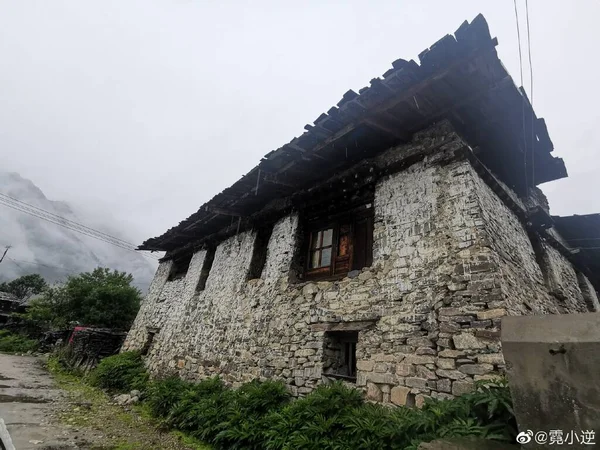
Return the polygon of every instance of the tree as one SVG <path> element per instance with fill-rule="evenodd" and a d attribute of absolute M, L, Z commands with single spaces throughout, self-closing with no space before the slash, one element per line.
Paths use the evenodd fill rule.
<path fill-rule="evenodd" d="M 34 295 L 39 294 L 49 287 L 46 282 L 39 274 L 24 275 L 10 282 L 6 282 L 0 283 L 0 291 L 11 293 L 21 300 L 25 300 Z"/>
<path fill-rule="evenodd" d="M 92 272 L 82 273 L 76 276 L 71 276 L 64 285 L 48 289 L 41 298 L 34 300 L 31 304 L 27 315 L 30 320 L 49 323 L 55 328 L 64 328 L 74 324 L 119 329 L 129 329 L 138 311 L 141 299 L 141 294 L 139 290 L 131 285 L 133 276 L 124 272 L 115 271 L 105 268 L 97 268 Z"/>

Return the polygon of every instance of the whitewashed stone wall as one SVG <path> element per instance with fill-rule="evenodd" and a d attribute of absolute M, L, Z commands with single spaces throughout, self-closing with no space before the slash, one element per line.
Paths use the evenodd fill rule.
<path fill-rule="evenodd" d="M 330 380 L 323 371 L 325 333 L 329 327 L 342 323 L 361 323 L 357 351 L 357 383 L 373 401 L 420 405 L 427 396 L 446 397 L 471 391 L 475 380 L 489 377 L 505 369 L 499 342 L 500 318 L 507 314 L 554 313 L 583 311 L 586 307 L 577 274 L 559 252 L 548 250 L 563 297 L 552 295 L 523 224 L 478 175 L 469 162 L 454 153 L 465 145 L 446 123 L 416 135 L 412 143 L 389 150 L 383 157 L 393 159 L 422 152 L 424 159 L 378 181 L 375 192 L 373 266 L 338 281 L 294 283 L 290 274 L 294 254 L 299 243 L 297 213 L 282 218 L 275 225 L 268 246 L 266 264 L 260 279 L 247 280 L 255 236 L 251 230 L 230 238 L 219 244 L 204 292 L 195 292 L 206 251 L 195 254 L 185 279 L 166 282 L 171 263 L 162 263 L 123 349 L 143 348 L 148 327 L 160 328 L 146 363 L 155 375 L 175 373 L 192 380 L 218 374 L 233 384 L 259 377 L 283 378 L 294 394 L 307 394 L 318 384 Z"/>

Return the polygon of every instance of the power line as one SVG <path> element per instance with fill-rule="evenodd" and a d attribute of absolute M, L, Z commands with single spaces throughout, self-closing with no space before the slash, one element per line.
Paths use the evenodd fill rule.
<path fill-rule="evenodd" d="M 16 265 L 22 270 L 27 270 L 25 269 L 14 260 L 13 259 L 9 257 L 8 259 L 7 257 L 8 260 L 12 262 Z"/>
<path fill-rule="evenodd" d="M 524 154 L 524 171 L 525 185 L 526 193 L 528 190 L 527 158 L 526 124 L 525 126 L 525 96 L 523 91 L 521 92 L 522 100 L 522 126 L 523 132 Z M 521 39 L 518 13 L 517 2 L 516 0 L 513 0 L 516 21 L 516 25 L 518 44 L 519 57 L 520 79 L 520 83 L 521 87 L 524 91 L 523 84 L 523 66 L 521 44 Z"/>
<path fill-rule="evenodd" d="M 527 162 L 527 146 L 525 130 L 526 129 L 525 122 L 525 101 L 524 94 L 525 93 L 521 92 L 522 100 L 522 124 L 523 132 L 524 154 L 524 166 L 525 188 L 527 191 L 528 187 Z M 516 25 L 518 44 L 519 59 L 520 77 L 520 84 L 523 88 L 523 66 L 521 45 L 521 41 L 519 21 L 517 4 L 517 0 L 513 0 L 516 21 Z"/>
<path fill-rule="evenodd" d="M 520 31 L 518 13 L 517 3 L 516 0 L 513 0 L 516 20 L 516 24 L 518 43 L 519 56 L 520 74 L 520 83 L 522 87 L 523 85 L 523 68 L 522 59 L 521 42 Z"/>
<path fill-rule="evenodd" d="M 159 258 L 153 255 L 140 253 L 136 250 L 134 245 L 127 242 L 98 231 L 91 228 L 57 215 L 12 198 L 7 199 L 5 196 L 0 196 L 0 204 L 32 216 L 60 226 L 62 227 L 107 243 L 125 250 L 131 251 L 153 259 L 158 260 Z"/>
<path fill-rule="evenodd" d="M 535 187 L 535 142 L 534 119 L 534 115 L 533 104 L 534 99 L 533 82 L 533 73 L 531 51 L 530 23 L 529 18 L 528 0 L 525 0 L 526 14 L 527 33 L 528 51 L 528 57 L 530 69 L 530 94 L 531 116 L 532 125 L 531 123 L 532 161 L 532 183 Z"/>
<path fill-rule="evenodd" d="M 112 242 L 117 245 L 126 246 L 134 248 L 134 245 L 93 229 L 69 220 L 65 218 L 49 212 L 37 207 L 10 197 L 5 198 L 4 194 L 0 194 L 0 203 L 14 206 L 22 210 L 28 211 L 36 215 L 41 218 L 47 219 L 59 225 L 68 227 L 74 231 L 84 232 L 83 234 L 93 235 Z"/>
<path fill-rule="evenodd" d="M 31 261 L 19 260 L 12 259 L 14 258 L 7 257 L 8 260 L 12 262 L 24 271 L 28 270 L 24 268 L 17 262 L 35 265 L 49 268 L 60 269 L 63 273 L 73 275 L 79 274 L 84 271 L 80 269 L 70 269 L 63 267 L 45 264 L 35 262 Z M 139 282 L 134 279 L 131 284 L 141 287 L 146 286 Z"/>
<path fill-rule="evenodd" d="M 134 249 L 103 238 L 68 225 L 37 212 L 33 209 L 21 206 L 13 203 L 7 202 L 4 199 L 0 198 L 0 204 L 21 212 L 23 212 L 32 216 L 63 227 L 76 232 L 98 239 L 124 249 L 128 250 L 135 251 Z"/>
<path fill-rule="evenodd" d="M 30 261 L 20 260 L 16 260 L 12 258 L 8 258 L 9 260 L 13 262 L 17 265 L 22 268 L 17 262 L 17 261 L 21 263 L 30 264 L 44 267 L 58 269 L 68 273 L 78 273 L 78 271 L 69 269 L 62 267 L 51 265 Z"/>
<path fill-rule="evenodd" d="M 34 209 L 38 211 L 49 215 L 52 217 L 65 222 L 69 224 L 75 225 L 91 232 L 93 232 L 115 241 L 120 242 L 126 245 L 135 246 L 130 243 L 119 238 L 115 237 L 96 229 L 92 228 L 80 223 L 56 214 L 39 207 L 30 204 L 10 196 L 6 194 L 0 193 L 0 197 L 4 197 L 4 199 L 12 203 L 17 203 Z"/>

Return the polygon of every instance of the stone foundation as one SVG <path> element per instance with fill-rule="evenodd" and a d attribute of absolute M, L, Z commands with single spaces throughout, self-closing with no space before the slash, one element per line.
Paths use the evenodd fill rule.
<path fill-rule="evenodd" d="M 319 383 L 330 381 L 331 347 L 327 341 L 330 332 L 341 329 L 358 333 L 356 385 L 365 390 L 369 399 L 386 403 L 419 405 L 428 397 L 445 398 L 471 391 L 476 380 L 494 377 L 505 369 L 499 341 L 501 317 L 511 315 L 579 312 L 587 310 L 586 301 L 592 294 L 581 291 L 584 280 L 561 253 L 543 242 L 543 267 L 522 221 L 492 190 L 465 155 L 466 145 L 446 122 L 416 135 L 411 143 L 392 149 L 377 158 L 381 161 L 413 158 L 405 169 L 376 181 L 374 207 L 373 265 L 337 281 L 296 282 L 294 258 L 300 243 L 301 212 L 282 217 L 275 225 L 268 246 L 266 263 L 260 279 L 247 280 L 256 233 L 243 232 L 220 243 L 204 290 L 196 292 L 206 250 L 195 253 L 185 278 L 167 282 L 171 261 L 162 262 L 123 349 L 143 349 L 150 329 L 158 329 L 147 359 L 148 368 L 156 375 L 176 373 L 193 381 L 217 374 L 233 384 L 257 378 L 282 378 L 296 396 L 311 392 Z"/>

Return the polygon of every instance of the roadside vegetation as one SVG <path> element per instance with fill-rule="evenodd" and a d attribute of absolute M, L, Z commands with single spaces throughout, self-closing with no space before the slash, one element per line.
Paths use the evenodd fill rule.
<path fill-rule="evenodd" d="M 137 313 L 141 300 L 141 292 L 132 285 L 133 275 L 104 268 L 98 268 L 93 271 L 69 277 L 63 285 L 49 286 L 41 276 L 36 274 L 23 276 L 8 282 L 0 283 L 0 291 L 15 295 L 20 301 L 27 302 L 27 310 L 23 313 L 13 313 L 10 321 L 0 329 L 0 352 L 11 353 L 25 353 L 37 351 L 42 335 L 48 331 L 72 329 L 76 325 L 124 330 L 129 329 Z"/>
<path fill-rule="evenodd" d="M 22 316 L 29 326 L 44 330 L 69 328 L 75 325 L 127 330 L 131 325 L 137 314 L 141 299 L 141 293 L 136 287 L 132 286 L 133 276 L 124 272 L 102 268 L 98 268 L 91 272 L 87 272 L 74 276 L 70 276 L 64 284 L 46 288 L 39 296 L 31 300 L 27 312 Z"/>
<path fill-rule="evenodd" d="M 21 334 L 11 332 L 7 330 L 0 330 L 0 352 L 9 353 L 23 353 L 34 352 L 38 347 L 38 341 Z"/>
<path fill-rule="evenodd" d="M 178 431 L 166 429 L 159 420 L 153 417 L 146 403 L 131 405 L 124 408 L 113 403 L 111 396 L 106 391 L 91 385 L 81 372 L 73 371 L 64 367 L 57 356 L 52 356 L 48 360 L 47 366 L 59 386 L 68 393 L 68 399 L 58 411 L 58 419 L 65 425 L 81 430 L 89 430 L 87 435 L 96 436 L 88 443 L 90 450 L 143 450 L 154 449 L 177 450 L 211 450 L 211 447 Z"/>
<path fill-rule="evenodd" d="M 127 352 L 106 358 L 94 370 L 84 377 L 83 381 L 114 393 L 141 390 L 144 410 L 165 428 L 178 431 L 189 438 L 208 443 L 215 449 L 280 450 L 304 449 L 325 450 L 364 449 L 415 450 L 420 443 L 443 437 L 476 437 L 514 443 L 516 427 L 509 391 L 505 381 L 479 383 L 475 392 L 450 400 L 428 400 L 422 408 L 391 407 L 365 402 L 361 392 L 340 383 L 320 386 L 312 393 L 300 399 L 291 398 L 285 386 L 277 381 L 249 382 L 236 389 L 229 388 L 218 378 L 210 378 L 198 383 L 189 383 L 176 378 L 150 381 L 139 353 Z"/>

